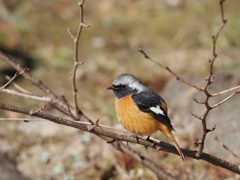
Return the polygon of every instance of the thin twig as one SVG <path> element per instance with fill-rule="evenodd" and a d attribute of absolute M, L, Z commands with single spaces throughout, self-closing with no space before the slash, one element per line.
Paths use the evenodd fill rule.
<path fill-rule="evenodd" d="M 74 110 L 76 114 L 82 113 L 79 108 L 77 98 L 77 93 L 78 91 L 76 85 L 76 74 L 78 65 L 84 64 L 82 63 L 84 62 L 79 62 L 78 55 L 78 51 L 79 41 L 83 27 L 89 27 L 92 25 L 88 25 L 84 24 L 83 17 L 84 16 L 83 11 L 83 6 L 85 2 L 85 0 L 84 0 L 80 3 L 78 3 L 78 4 L 80 8 L 80 21 L 78 31 L 76 37 L 74 37 L 70 31 L 69 29 L 68 32 L 73 39 L 74 44 L 75 58 L 74 57 L 75 61 L 72 76 L 72 82 L 73 96 L 74 106 Z"/>
<path fill-rule="evenodd" d="M 203 152 L 205 140 L 207 133 L 212 132 L 207 129 L 207 125 L 206 120 L 208 115 L 210 111 L 215 105 L 214 106 L 210 106 L 209 104 L 209 100 L 211 96 L 212 95 L 208 92 L 208 88 L 213 82 L 212 78 L 213 76 L 213 68 L 214 62 L 217 57 L 216 50 L 216 43 L 221 32 L 227 21 L 227 20 L 224 19 L 224 13 L 223 4 L 224 0 L 221 0 L 219 1 L 221 12 L 222 23 L 215 36 L 212 36 L 212 41 L 213 45 L 212 50 L 212 58 L 213 59 L 209 60 L 209 73 L 206 79 L 205 80 L 206 84 L 204 88 L 204 92 L 206 96 L 204 105 L 205 105 L 206 108 L 203 114 L 202 119 L 202 126 L 203 132 L 200 142 L 201 140 L 201 143 L 198 148 L 197 157 L 200 157 L 201 153 Z M 221 102 L 219 105 L 222 104 Z M 213 131 L 215 129 L 214 127 Z"/>
<path fill-rule="evenodd" d="M 7 89 L 4 89 L 0 90 L 0 92 L 2 92 L 18 96 L 26 98 L 26 99 L 30 99 L 39 101 L 44 102 L 50 102 L 53 100 L 49 97 L 41 96 L 34 95 L 32 94 L 28 94 L 16 91 L 17 90 Z"/>
<path fill-rule="evenodd" d="M 237 94 L 240 93 L 240 88 L 239 90 L 229 96 L 220 102 L 216 104 L 211 106 L 212 109 L 217 107 L 218 106 L 219 106 L 227 101 L 233 97 Z"/>
<path fill-rule="evenodd" d="M 69 107 L 72 113 L 73 111 L 73 118 L 76 120 L 87 121 L 91 121 L 89 118 L 82 113 L 76 114 L 73 107 L 71 105 L 70 107 L 61 99 L 63 98 L 58 97 L 52 90 L 41 81 L 34 76 L 29 72 L 27 72 L 22 74 L 23 77 L 28 80 L 34 85 L 44 92 L 49 98 L 51 98 L 52 103 L 56 104 L 59 107 L 68 113 Z M 12 59 L 0 51 L 0 59 L 1 59 L 6 63 L 18 71 L 23 71 L 24 69 L 17 63 Z M 79 118 L 76 118 L 77 117 Z"/>
<path fill-rule="evenodd" d="M 7 86 L 15 79 L 22 74 L 30 70 L 29 69 L 29 68 L 26 67 L 20 71 L 15 73 L 15 74 L 6 84 L 1 87 L 0 86 L 0 90 L 5 88 Z"/>
<path fill-rule="evenodd" d="M 236 154 L 229 148 L 218 139 L 218 137 L 215 137 L 215 140 L 225 149 L 229 152 L 235 157 L 239 159 L 240 159 L 240 156 L 239 156 Z"/>
<path fill-rule="evenodd" d="M 37 113 L 45 109 L 46 109 L 46 108 L 49 104 L 49 102 L 48 102 L 45 104 L 40 108 L 36 110 L 31 111 L 30 114 L 32 116 Z"/>
<path fill-rule="evenodd" d="M 211 97 L 213 97 L 224 94 L 225 93 L 226 93 L 236 90 L 240 88 L 240 84 L 239 86 L 234 87 L 227 90 L 226 90 L 216 93 L 211 94 Z"/>
<path fill-rule="evenodd" d="M 18 90 L 23 93 L 28 94 L 34 94 L 32 93 L 31 92 L 26 90 L 26 89 L 23 88 L 19 85 L 13 81 L 10 83 Z M 12 79 L 8 76 L 6 76 L 6 79 L 8 80 Z"/>
<path fill-rule="evenodd" d="M 143 54 L 145 58 L 153 62 L 164 69 L 165 69 L 169 72 L 176 77 L 176 79 L 190 86 L 194 87 L 194 88 L 199 90 L 202 91 L 203 91 L 203 89 L 199 87 L 198 86 L 191 83 L 187 81 L 186 81 L 179 76 L 175 73 L 168 67 L 163 66 L 163 65 L 149 57 L 145 52 L 145 51 L 140 48 L 139 47 L 138 51 Z"/>
<path fill-rule="evenodd" d="M 201 104 L 205 104 L 205 101 L 200 101 L 195 98 L 192 99 L 197 103 Z"/>
<path fill-rule="evenodd" d="M 196 118 L 200 120 L 202 120 L 202 117 L 195 114 L 191 112 L 191 115 Z"/>

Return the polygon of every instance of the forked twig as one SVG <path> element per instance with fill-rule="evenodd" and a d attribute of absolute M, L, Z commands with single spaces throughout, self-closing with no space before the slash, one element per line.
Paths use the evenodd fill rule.
<path fill-rule="evenodd" d="M 48 102 L 45 104 L 40 108 L 39 109 L 30 111 L 30 116 L 32 116 L 37 113 L 45 109 L 49 104 L 49 102 Z"/>
<path fill-rule="evenodd" d="M 216 104 L 211 106 L 212 109 L 217 107 L 218 106 L 219 106 L 227 101 L 233 97 L 237 94 L 240 93 L 240 88 L 239 90 L 229 96 L 220 102 Z"/>
<path fill-rule="evenodd" d="M 33 94 L 29 91 L 27 91 L 27 90 L 23 88 L 19 85 L 13 81 L 10 83 L 17 89 L 21 92 L 27 94 Z M 6 76 L 6 79 L 8 80 L 12 79 L 8 76 Z"/>
<path fill-rule="evenodd" d="M 205 93 L 206 97 L 204 102 L 205 102 L 204 104 L 206 108 L 204 112 L 203 111 L 202 122 L 202 126 L 203 132 L 200 142 L 201 140 L 201 143 L 198 148 L 197 157 L 200 157 L 201 153 L 203 152 L 205 139 L 207 134 L 208 133 L 214 130 L 215 128 L 212 130 L 207 129 L 207 125 L 206 120 L 209 113 L 211 109 L 218 106 L 224 102 L 226 101 L 224 101 L 219 103 L 219 105 L 217 104 L 213 106 L 210 106 L 209 103 L 209 99 L 211 98 L 211 94 L 208 92 L 208 88 L 213 82 L 212 78 L 213 76 L 213 66 L 214 62 L 217 57 L 216 50 L 216 43 L 220 33 L 222 33 L 221 32 L 227 21 L 227 20 L 224 19 L 224 13 L 223 4 L 224 0 L 221 0 L 219 1 L 221 12 L 222 23 L 215 36 L 212 36 L 212 41 L 213 45 L 212 50 L 212 58 L 213 59 L 209 60 L 209 73 L 206 79 L 205 78 L 206 84 L 204 88 L 203 87 L 204 91 L 203 92 Z M 228 100 L 227 98 L 226 102 Z"/>
<path fill-rule="evenodd" d="M 74 44 L 74 48 L 75 56 L 74 60 L 75 60 L 73 71 L 72 78 L 72 82 L 73 96 L 74 106 L 74 110 L 76 114 L 82 114 L 81 110 L 79 108 L 77 98 L 77 93 L 78 91 L 76 85 L 76 74 L 78 65 L 82 65 L 85 61 L 79 62 L 78 55 L 78 49 L 79 41 L 82 31 L 83 27 L 90 27 L 91 25 L 92 24 L 88 25 L 84 24 L 83 17 L 83 6 L 85 2 L 85 0 L 84 0 L 80 3 L 78 3 L 78 4 L 80 8 L 80 21 L 78 31 L 76 37 L 74 37 L 69 29 L 68 28 L 68 32 L 71 38 L 73 38 Z"/>

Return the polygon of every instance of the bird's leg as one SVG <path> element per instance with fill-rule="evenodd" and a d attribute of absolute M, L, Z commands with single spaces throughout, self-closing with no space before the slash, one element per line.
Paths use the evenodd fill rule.
<path fill-rule="evenodd" d="M 136 142 L 135 143 L 131 143 L 134 144 L 138 143 L 138 139 L 140 139 L 138 136 L 141 134 L 132 134 L 134 135 L 130 135 L 135 138 L 136 138 Z"/>
<path fill-rule="evenodd" d="M 146 139 L 148 141 L 152 142 L 152 145 L 150 146 L 154 146 L 155 145 L 154 141 L 150 139 L 150 135 L 148 135 Z"/>

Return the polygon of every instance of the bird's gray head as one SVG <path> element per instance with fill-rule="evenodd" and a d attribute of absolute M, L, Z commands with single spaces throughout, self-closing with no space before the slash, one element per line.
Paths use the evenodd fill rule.
<path fill-rule="evenodd" d="M 128 95 L 136 93 L 139 93 L 148 89 L 146 86 L 144 86 L 140 80 L 134 76 L 130 74 L 121 74 L 114 80 L 112 86 L 106 89 L 110 89 L 113 90 L 117 99 L 119 99 Z"/>

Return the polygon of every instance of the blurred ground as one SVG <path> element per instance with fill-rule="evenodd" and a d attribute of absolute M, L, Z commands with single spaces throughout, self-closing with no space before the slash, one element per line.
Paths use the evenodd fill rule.
<path fill-rule="evenodd" d="M 93 120 L 99 119 L 102 124 L 114 126 L 119 126 L 113 105 L 114 101 L 113 94 L 105 90 L 116 76 L 125 72 L 132 73 L 138 77 L 146 84 L 162 95 L 169 105 L 171 118 L 176 131 L 175 135 L 181 147 L 195 150 L 194 141 L 201 136 L 200 122 L 191 116 L 190 111 L 201 115 L 203 107 L 194 103 L 191 98 L 198 97 L 201 101 L 202 95 L 171 77 L 168 73 L 145 59 L 137 50 L 140 46 L 154 59 L 170 68 L 192 82 L 203 84 L 208 67 L 208 61 L 211 57 L 211 36 L 217 31 L 221 22 L 218 2 L 205 0 L 199 1 L 184 0 L 174 1 L 122 1 L 110 0 L 96 1 L 86 0 L 85 7 L 85 24 L 93 24 L 89 29 L 83 29 L 79 49 L 79 61 L 86 60 L 85 64 L 79 67 L 78 73 L 79 103 L 82 110 Z M 0 121 L 0 169 L 14 175 L 5 179 L 88 179 L 157 179 L 153 173 L 127 156 L 116 151 L 93 135 L 49 122 L 13 122 Z M 57 1 L 2 0 L 0 4 L 0 50 L 7 53 L 24 66 L 28 66 L 33 74 L 44 82 L 59 95 L 64 95 L 71 102 L 71 87 L 70 76 L 73 65 L 74 50 L 72 40 L 67 32 L 68 28 L 76 35 L 79 19 L 79 8 L 76 1 L 61 0 Z M 240 45 L 239 32 L 240 28 L 239 15 L 240 1 L 226 1 L 224 5 L 225 15 L 228 22 L 221 35 L 217 44 L 218 57 L 214 67 L 216 74 L 216 85 L 210 89 L 217 92 L 240 84 L 240 53 L 239 49 Z M 234 151 L 240 155 L 239 129 L 239 96 L 236 97 L 212 112 L 209 117 L 209 128 L 217 123 L 217 129 L 207 137 L 207 143 L 205 151 L 212 154 L 239 164 L 239 160 L 235 159 L 212 139 L 217 136 Z M 150 150 L 147 154 L 144 148 L 136 145 L 129 145 L 144 154 L 181 179 L 240 179 L 240 177 L 230 172 L 201 161 L 189 160 L 185 163 L 174 155 Z M 0 93 L 1 102 L 36 109 L 40 107 L 40 103 Z M 37 94 L 42 93 L 24 79 L 18 78 L 18 83 L 23 87 Z M 0 81 L 3 85 L 5 74 L 11 72 L 11 68 L 0 62 Z M 18 114 L 0 111 L 0 117 L 25 117 Z M 59 115 L 64 116 L 50 107 L 46 111 Z M 157 133 L 155 137 L 166 140 L 161 134 Z M 225 97 L 218 97 L 213 103 L 221 100 Z M 9 170 L 6 162 L 15 168 Z"/>

